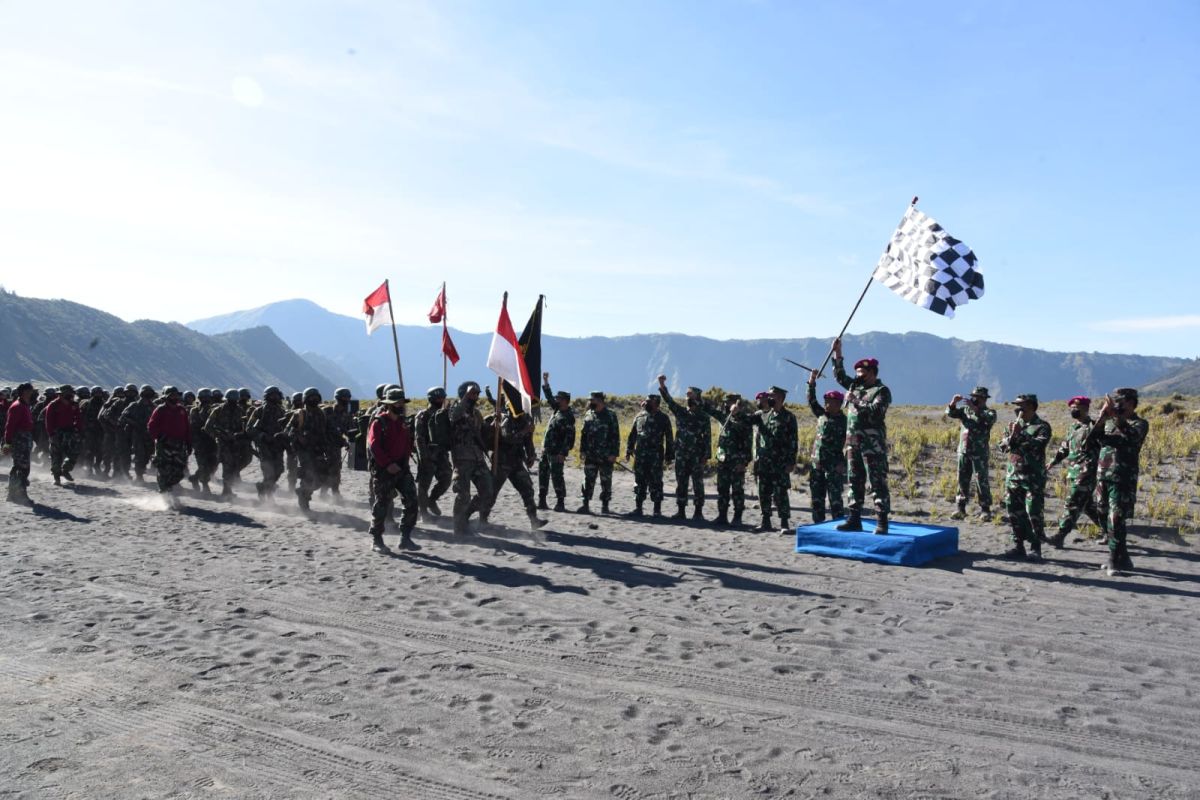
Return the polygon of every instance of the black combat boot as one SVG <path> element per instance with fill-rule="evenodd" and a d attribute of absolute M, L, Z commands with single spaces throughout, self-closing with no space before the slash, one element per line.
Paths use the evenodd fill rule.
<path fill-rule="evenodd" d="M 547 502 L 547 492 L 540 492 L 537 503 L 537 510 L 549 510 L 549 506 Z"/>
<path fill-rule="evenodd" d="M 951 519 L 956 520 L 963 520 L 966 516 L 966 508 L 967 504 L 966 500 L 959 500 L 955 511 L 950 516 Z"/>
<path fill-rule="evenodd" d="M 635 500 L 636 505 L 634 510 L 630 512 L 629 516 L 637 518 L 643 517 L 644 513 L 643 509 L 644 505 L 644 499 L 639 498 Z"/>
<path fill-rule="evenodd" d="M 585 498 L 579 507 L 576 511 L 576 513 L 585 514 L 591 514 L 589 499 Z"/>
<path fill-rule="evenodd" d="M 553 510 L 557 512 L 566 512 L 565 503 L 562 496 L 557 497 L 555 505 Z"/>
<path fill-rule="evenodd" d="M 990 522 L 992 518 L 992 512 L 989 506 L 982 506 L 977 518 L 979 522 Z"/>
<path fill-rule="evenodd" d="M 527 513 L 529 520 L 531 530 L 538 530 L 548 524 L 548 521 L 539 518 L 535 510 L 529 510 Z"/>
<path fill-rule="evenodd" d="M 1118 549 L 1118 565 L 1122 571 L 1132 571 L 1134 567 L 1131 557 L 1130 557 L 1126 546 L 1123 542 Z"/>
<path fill-rule="evenodd" d="M 836 530 L 844 532 L 861 532 L 863 529 L 861 519 L 861 513 L 859 509 L 851 509 L 849 517 L 842 523 L 836 526 Z"/>
<path fill-rule="evenodd" d="M 402 530 L 400 549 L 407 551 L 418 551 L 423 549 L 413 541 L 411 537 L 411 531 Z"/>
<path fill-rule="evenodd" d="M 692 516 L 691 518 L 693 522 L 704 522 L 705 519 L 702 513 L 702 508 L 698 505 L 694 507 Z"/>
<path fill-rule="evenodd" d="M 469 535 L 470 532 L 466 516 L 460 517 L 456 515 L 453 522 L 453 530 L 454 534 L 461 536 Z"/>
<path fill-rule="evenodd" d="M 601 500 L 601 513 L 606 515 L 610 513 L 609 500 Z"/>
<path fill-rule="evenodd" d="M 382 529 L 376 530 L 373 526 L 370 531 L 372 538 L 372 542 L 371 551 L 383 555 L 389 555 L 393 552 L 388 548 L 384 542 Z"/>
<path fill-rule="evenodd" d="M 761 522 L 756 530 L 763 532 L 771 531 L 774 529 L 771 521 L 771 515 L 768 513 L 764 514 Z"/>
<path fill-rule="evenodd" d="M 717 526 L 725 527 L 729 524 L 727 507 L 722 506 L 718 506 L 718 514 L 714 521 Z"/>
<path fill-rule="evenodd" d="M 677 503 L 677 511 L 672 517 L 672 519 L 681 520 L 686 520 L 686 514 L 685 505 L 682 503 Z"/>
<path fill-rule="evenodd" d="M 656 518 L 660 518 L 663 516 L 661 506 L 661 500 L 657 500 L 653 502 L 653 516 Z"/>
<path fill-rule="evenodd" d="M 743 509 L 735 509 L 731 522 L 731 526 L 735 528 L 740 528 L 743 524 Z"/>
<path fill-rule="evenodd" d="M 876 524 L 874 532 L 877 535 L 887 535 L 889 528 L 889 516 L 887 512 L 878 512 Z"/>
<path fill-rule="evenodd" d="M 1046 541 L 1055 549 L 1063 549 L 1066 537 L 1070 531 L 1070 526 L 1062 528 L 1053 536 Z"/>
<path fill-rule="evenodd" d="M 1004 552 L 1004 558 L 1023 561 L 1029 558 L 1028 557 L 1023 540 L 1017 539 L 1011 548 Z"/>
<path fill-rule="evenodd" d="M 1027 560 L 1031 562 L 1037 563 L 1042 561 L 1041 542 L 1035 539 L 1030 542 L 1029 551 Z"/>
<path fill-rule="evenodd" d="M 813 513 L 813 524 L 819 524 L 823 523 L 826 519 L 826 515 L 823 509 L 814 509 L 812 513 Z"/>
<path fill-rule="evenodd" d="M 780 519 L 780 526 L 779 533 L 782 535 L 791 535 L 795 532 L 790 523 L 790 519 L 785 518 Z"/>
<path fill-rule="evenodd" d="M 431 498 L 427 500 L 425 511 L 426 514 L 433 517 L 439 517 L 443 515 L 440 508 L 437 504 L 435 499 Z"/>

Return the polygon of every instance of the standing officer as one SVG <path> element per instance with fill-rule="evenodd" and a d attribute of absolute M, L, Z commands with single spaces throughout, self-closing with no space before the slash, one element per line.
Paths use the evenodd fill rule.
<path fill-rule="evenodd" d="M 589 402 L 589 409 L 585 414 L 582 428 L 580 452 L 584 465 L 584 481 L 582 485 L 582 503 L 577 513 L 591 513 L 589 505 L 594 492 L 597 476 L 600 482 L 601 513 L 608 513 L 612 492 L 612 478 L 613 466 L 620 452 L 619 420 L 614 412 L 607 408 L 606 397 L 603 391 L 591 391 Z"/>
<path fill-rule="evenodd" d="M 958 420 L 961 427 L 957 455 L 958 493 L 956 499 L 957 508 L 950 518 L 957 520 L 965 519 L 967 505 L 971 492 L 972 475 L 978 487 L 978 495 L 980 510 L 979 521 L 988 521 L 991 517 L 992 494 L 990 490 L 989 469 L 990 433 L 996 419 L 996 412 L 986 406 L 989 395 L 987 387 L 980 386 L 974 389 L 967 400 L 966 408 L 958 405 L 964 398 L 956 393 L 945 410 L 946 417 Z"/>
<path fill-rule="evenodd" d="M 571 408 L 571 395 L 563 390 L 553 394 L 549 381 L 549 373 L 544 371 L 542 387 L 546 401 L 554 411 L 548 423 L 544 434 L 542 454 L 538 465 L 539 494 L 538 509 L 548 510 L 546 499 L 552 481 L 556 497 L 555 511 L 564 511 L 566 490 L 564 471 L 565 460 L 576 443 L 575 415 Z"/>
<path fill-rule="evenodd" d="M 1099 506 L 1107 517 L 1109 559 L 1104 567 L 1110 577 L 1134 568 L 1126 546 L 1127 523 L 1134 513 L 1138 485 L 1140 451 L 1148 433 L 1149 422 L 1136 413 L 1139 400 L 1137 389 L 1126 387 L 1114 390 L 1105 400 L 1100 416 L 1088 438 L 1100 442 L 1098 465 L 1099 475 Z"/>
<path fill-rule="evenodd" d="M 686 390 L 686 407 L 680 405 L 671 396 L 666 386 L 666 375 L 658 375 L 659 393 L 674 417 L 676 424 L 676 456 L 675 463 L 677 511 L 673 518 L 684 519 L 689 485 L 691 485 L 693 498 L 693 521 L 703 521 L 702 508 L 705 501 L 704 470 L 711 456 L 711 424 L 709 415 L 703 407 L 702 391 L 693 385 Z"/>
<path fill-rule="evenodd" d="M 762 434 L 764 447 L 760 452 L 758 472 L 762 520 L 759 527 L 760 531 L 772 531 L 771 518 L 772 505 L 777 509 L 781 526 L 779 530 L 785 534 L 791 533 L 790 522 L 790 502 L 791 474 L 795 466 L 798 447 L 798 424 L 794 415 L 785 407 L 787 390 L 773 385 L 768 402 L 769 409 L 766 414 L 755 418 L 754 423 Z"/>
<path fill-rule="evenodd" d="M 818 404 L 816 397 L 817 371 L 811 370 L 807 385 L 807 400 L 811 411 L 818 420 L 812 449 L 809 482 L 813 523 L 818 524 L 826 520 L 826 498 L 830 515 L 834 520 L 844 515 L 843 497 L 846 478 L 846 460 L 844 451 L 847 425 L 847 419 L 842 410 L 844 395 L 836 390 L 826 392 L 823 396 L 824 405 Z"/>
<path fill-rule="evenodd" d="M 635 509 L 631 514 L 637 518 L 644 515 L 644 502 L 648 492 L 652 502 L 654 517 L 660 517 L 663 497 L 663 477 L 664 463 L 669 464 L 675 457 L 670 419 L 660 409 L 660 397 L 656 394 L 650 394 L 645 399 L 643 409 L 635 417 L 626 442 L 626 461 L 636 456 L 634 468 L 635 488 Z"/>
<path fill-rule="evenodd" d="M 1017 417 L 1010 425 L 1006 435 L 1000 443 L 1000 449 L 1008 454 L 1009 460 L 1005 484 L 1005 504 L 1012 529 L 1013 547 L 1004 554 L 1008 558 L 1037 561 L 1041 559 L 1041 541 L 1044 537 L 1044 498 L 1046 478 L 1045 451 L 1052 435 L 1051 426 L 1037 415 L 1038 400 L 1035 394 L 1020 394 L 1012 401 Z M 1025 547 L 1027 541 L 1031 549 L 1027 554 Z"/>
<path fill-rule="evenodd" d="M 733 510 L 732 526 L 741 527 L 745 501 L 744 488 L 746 472 L 752 459 L 753 435 L 753 424 L 749 403 L 741 399 L 740 395 L 731 393 L 726 396 L 724 407 L 719 409 L 703 404 L 704 411 L 720 424 L 717 447 L 717 470 L 718 512 L 717 523 L 722 526 L 730 524 L 728 513 L 731 501 Z"/>
<path fill-rule="evenodd" d="M 848 409 L 846 451 L 852 503 L 849 518 L 836 529 L 840 531 L 862 531 L 861 512 L 865 497 L 866 480 L 870 482 L 877 518 L 875 534 L 887 534 L 890 509 L 890 496 L 887 479 L 888 455 L 886 436 L 886 413 L 892 401 L 891 391 L 878 378 L 878 361 L 873 358 L 860 359 L 854 366 L 856 377 L 850 378 L 844 371 L 841 339 L 837 338 L 833 343 L 835 374 L 837 382 L 846 389 Z"/>
<path fill-rule="evenodd" d="M 1047 467 L 1047 472 L 1062 461 L 1066 460 L 1070 487 L 1064 510 L 1058 522 L 1056 534 L 1047 541 L 1054 547 L 1061 550 L 1068 534 L 1074 529 L 1080 513 L 1086 513 L 1102 531 L 1107 531 L 1107 525 L 1097 507 L 1093 496 L 1096 485 L 1100 442 L 1089 435 L 1095 423 L 1089 414 L 1091 398 L 1076 395 L 1067 402 L 1071 417 L 1075 420 L 1052 460 Z"/>

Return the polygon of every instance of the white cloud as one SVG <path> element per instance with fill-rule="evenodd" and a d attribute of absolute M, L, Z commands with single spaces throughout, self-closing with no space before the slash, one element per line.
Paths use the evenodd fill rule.
<path fill-rule="evenodd" d="M 1200 328 L 1200 315 L 1180 315 L 1176 316 L 1168 316 L 1111 320 L 1095 322 L 1090 327 L 1095 330 L 1110 332 L 1154 332 Z"/>

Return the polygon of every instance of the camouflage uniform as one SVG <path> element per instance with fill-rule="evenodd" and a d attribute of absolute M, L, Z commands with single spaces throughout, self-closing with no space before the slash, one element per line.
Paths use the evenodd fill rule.
<path fill-rule="evenodd" d="M 142 396 L 139 400 L 127 406 L 123 411 L 120 418 L 120 424 L 129 434 L 132 451 L 133 469 L 137 479 L 142 480 L 148 464 L 153 453 L 153 448 L 146 431 L 146 426 L 154 409 L 152 399 Z"/>
<path fill-rule="evenodd" d="M 1040 551 L 1040 543 L 1044 536 L 1044 500 L 1046 479 L 1045 452 L 1052 435 L 1051 426 L 1035 414 L 1029 422 L 1018 418 L 1015 422 L 1015 432 L 1006 436 L 1000 444 L 1001 451 L 1008 454 L 1008 464 L 1005 483 L 1005 505 L 1012 529 L 1012 540 L 1017 546 L 1026 541 L 1031 543 L 1035 551 Z"/>
<path fill-rule="evenodd" d="M 45 425 L 45 411 L 50 402 L 56 397 L 56 389 L 55 394 L 49 395 L 43 394 L 42 398 L 34 404 L 31 411 L 34 421 L 34 426 L 32 437 L 34 447 L 33 451 L 40 463 L 49 452 L 49 443 Z M 46 392 L 51 391 L 47 388 Z"/>
<path fill-rule="evenodd" d="M 233 494 L 233 487 L 240 479 L 238 440 L 245 438 L 244 423 L 240 407 L 235 403 L 227 400 L 216 405 L 210 413 L 202 429 L 216 442 L 218 458 L 222 469 L 223 495 Z"/>
<path fill-rule="evenodd" d="M 26 491 L 29 484 L 29 476 L 31 468 L 31 457 L 33 446 L 33 434 L 31 429 L 15 433 L 7 444 L 11 447 L 10 456 L 12 460 L 7 489 L 7 500 L 11 502 L 28 502 Z M 0 428 L 0 440 L 4 436 L 5 430 Z M 18 401 L 13 401 L 15 406 Z"/>
<path fill-rule="evenodd" d="M 892 401 L 890 389 L 877 379 L 875 384 L 868 388 L 844 371 L 844 358 L 834 357 L 835 379 L 846 391 L 847 423 L 846 454 L 848 478 L 850 483 L 852 511 L 861 511 L 865 497 L 865 484 L 869 479 L 876 513 L 890 514 L 890 494 L 888 486 L 888 452 L 886 436 L 886 413 Z"/>
<path fill-rule="evenodd" d="M 1103 425 L 1096 425 L 1091 438 L 1100 444 L 1098 463 L 1098 505 L 1107 522 L 1109 552 L 1122 559 L 1128 559 L 1126 544 L 1127 521 L 1133 516 L 1138 488 L 1140 450 L 1148 433 L 1149 422 L 1135 413 L 1130 419 L 1109 418 Z"/>
<path fill-rule="evenodd" d="M 383 533 L 386 520 L 394 515 L 395 498 L 399 496 L 401 503 L 401 518 L 399 527 L 406 542 L 416 525 L 418 514 L 417 489 L 408 457 L 401 462 L 396 462 L 400 469 L 394 474 L 377 464 L 373 458 L 369 460 L 369 493 L 372 499 L 372 523 L 369 531 L 378 542 Z M 373 414 L 370 425 L 374 427 L 374 437 L 385 439 L 391 436 L 403 436 L 409 420 L 403 416 L 393 422 L 386 413 Z M 381 411 L 383 406 L 377 406 L 376 410 Z"/>
<path fill-rule="evenodd" d="M 634 419 L 626 441 L 626 458 L 634 456 L 635 499 L 637 512 L 641 513 L 643 504 L 648 492 L 656 511 L 660 511 L 663 498 L 663 475 L 664 463 L 669 463 L 676 458 L 670 419 L 659 409 L 644 408 Z"/>
<path fill-rule="evenodd" d="M 417 482 L 418 504 L 421 511 L 428 511 L 431 504 L 435 506 L 437 501 L 451 486 L 453 472 L 450 456 L 452 437 L 447 414 L 438 414 L 441 408 L 430 405 L 416 414 L 414 427 L 418 459 Z M 450 401 L 443 399 L 443 404 Z"/>
<path fill-rule="evenodd" d="M 51 464 L 51 473 L 57 480 L 60 476 L 67 475 L 73 470 L 80 451 L 82 433 L 78 427 L 73 426 L 60 428 L 51 434 L 47 431 Z M 52 403 L 48 404 L 43 416 L 48 416 L 55 405 L 60 404 L 75 406 L 74 401 L 68 401 L 61 393 Z"/>
<path fill-rule="evenodd" d="M 543 390 L 548 406 L 553 412 L 544 433 L 542 452 L 538 468 L 539 492 L 539 505 L 543 505 L 552 481 L 557 501 L 556 507 L 561 511 L 566 493 L 564 466 L 565 459 L 574 447 L 576 438 L 575 417 L 569 405 L 565 411 L 559 410 L 557 401 L 549 385 L 543 384 Z"/>
<path fill-rule="evenodd" d="M 281 403 L 268 401 L 253 410 L 246 424 L 247 434 L 250 440 L 256 445 L 263 479 L 256 484 L 256 490 L 260 497 L 266 497 L 274 494 L 278 482 L 284 471 L 284 445 L 286 441 L 285 427 L 288 420 L 288 412 Z"/>
<path fill-rule="evenodd" d="M 453 508 L 454 528 L 457 533 L 466 533 L 469 516 L 482 508 L 490 508 L 495 492 L 495 483 L 486 457 L 487 447 L 483 437 L 484 419 L 476 404 L 460 399 L 449 406 L 448 413 L 453 444 L 451 455 L 454 468 L 453 489 L 455 496 Z M 475 489 L 475 496 L 471 497 L 472 484 Z"/>
<path fill-rule="evenodd" d="M 721 425 L 717 445 L 717 466 L 716 471 L 718 498 L 717 502 L 719 519 L 724 521 L 732 500 L 735 524 L 740 524 L 745 504 L 744 486 L 747 468 L 752 460 L 753 419 L 743 401 L 738 400 L 732 411 L 728 413 L 705 404 L 703 408 L 709 416 Z"/>
<path fill-rule="evenodd" d="M 130 467 L 130 448 L 128 432 L 120 425 L 120 417 L 131 401 L 126 397 L 114 396 L 105 405 L 100 414 L 100 421 L 104 431 L 104 445 L 105 459 L 111 466 L 111 475 L 116 478 L 119 474 L 128 480 Z"/>
<path fill-rule="evenodd" d="M 758 451 L 757 472 L 760 507 L 762 512 L 762 528 L 769 527 L 772 508 L 776 510 L 783 526 L 787 527 L 790 522 L 790 503 L 791 473 L 795 466 L 798 447 L 798 425 L 795 415 L 781 404 L 756 417 L 753 424 L 757 427 L 762 438 L 762 445 Z"/>
<path fill-rule="evenodd" d="M 98 392 L 93 392 L 87 403 L 81 407 L 83 414 L 83 431 L 85 459 L 85 467 L 89 468 L 94 475 L 102 475 L 104 450 L 103 444 L 104 430 L 99 421 L 99 415 L 104 405 L 104 398 Z"/>
<path fill-rule="evenodd" d="M 590 409 L 585 413 L 581 433 L 580 455 L 584 463 L 584 481 L 581 488 L 582 497 L 585 505 L 590 502 L 595 490 L 595 486 L 598 476 L 600 483 L 600 500 L 604 506 L 611 501 L 613 462 L 620 452 L 619 420 L 614 412 L 607 407 L 601 411 Z"/>
<path fill-rule="evenodd" d="M 956 502 L 961 510 L 966 506 L 971 494 L 971 481 L 973 475 L 978 486 L 979 506 L 986 513 L 992 506 L 993 498 L 990 490 L 989 471 L 989 449 L 991 430 L 996 421 L 996 412 L 990 408 L 976 409 L 972 407 L 948 406 L 944 414 L 949 418 L 958 420 L 961 427 L 957 455 L 958 492 Z"/>
<path fill-rule="evenodd" d="M 532 479 L 527 467 L 534 461 L 536 455 L 533 440 L 534 422 L 530 414 L 525 413 L 515 416 L 505 413 L 501 416 L 500 427 L 499 451 L 493 454 L 496 467 L 493 491 L 486 503 L 480 505 L 480 519 L 486 523 L 500 490 L 507 481 L 511 483 L 522 499 L 525 510 L 531 521 L 536 519 L 536 503 Z M 496 418 L 494 413 L 486 419 L 482 434 L 485 442 L 494 443 Z"/>
<path fill-rule="evenodd" d="M 660 386 L 660 394 L 675 419 L 676 429 L 675 465 L 676 487 L 675 493 L 678 515 L 682 516 L 687 502 L 689 482 L 692 488 L 694 513 L 698 515 L 705 502 L 704 469 L 711 456 L 711 424 L 709 416 L 699 401 L 694 405 L 684 406 L 676 402 L 664 386 Z M 699 395 L 699 389 L 692 387 L 694 394 Z"/>
<path fill-rule="evenodd" d="M 1097 466 L 1100 444 L 1096 438 L 1088 438 L 1095 423 L 1090 417 L 1085 417 L 1074 422 L 1049 465 L 1048 469 L 1065 460 L 1068 466 L 1069 492 L 1064 510 L 1057 524 L 1059 542 L 1075 528 L 1079 515 L 1084 512 L 1102 530 L 1106 530 L 1106 525 L 1093 497 L 1097 479 Z"/>
<path fill-rule="evenodd" d="M 327 419 L 327 442 L 328 446 L 327 463 L 327 472 L 324 487 L 329 489 L 334 495 L 340 495 L 340 488 L 344 451 L 352 442 L 357 431 L 357 425 L 354 416 L 351 412 L 349 402 L 335 402 L 335 404 L 324 409 Z"/>
<path fill-rule="evenodd" d="M 843 499 L 846 480 L 846 459 L 844 448 L 846 443 L 847 417 L 842 411 L 834 415 L 827 414 L 825 408 L 817 401 L 815 384 L 809 383 L 807 387 L 807 401 L 811 411 L 818 418 L 811 456 L 811 467 L 809 479 L 812 512 L 815 522 L 824 521 L 826 514 L 826 497 L 829 501 L 828 512 L 835 519 L 844 515 Z"/>
<path fill-rule="evenodd" d="M 196 470 L 191 479 L 194 486 L 203 485 L 207 492 L 209 482 L 218 465 L 218 453 L 217 444 L 213 437 L 203 429 L 213 407 L 211 402 L 201 402 L 196 403 L 189 411 L 189 420 L 196 463 Z"/>
<path fill-rule="evenodd" d="M 319 404 L 305 403 L 303 408 L 296 410 L 286 419 L 285 430 L 298 459 L 298 482 L 295 492 L 301 509 L 307 511 L 314 494 L 324 482 L 328 469 L 327 418 Z"/>

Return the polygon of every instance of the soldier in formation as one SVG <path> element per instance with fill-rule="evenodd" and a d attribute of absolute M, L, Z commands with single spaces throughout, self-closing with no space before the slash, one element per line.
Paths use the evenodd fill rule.
<path fill-rule="evenodd" d="M 987 387 L 975 387 L 968 398 L 965 406 L 959 406 L 964 398 L 956 393 L 944 411 L 947 417 L 958 421 L 961 427 L 957 453 L 958 493 L 956 497 L 956 510 L 950 517 L 956 520 L 965 519 L 967 504 L 971 495 L 972 477 L 978 487 L 979 521 L 988 521 L 991 516 L 992 497 L 989 481 L 989 458 L 991 430 L 996 420 L 996 412 L 986 406 L 989 395 Z"/>
<path fill-rule="evenodd" d="M 63 479 L 73 483 L 72 471 L 79 453 L 82 434 L 82 415 L 75 399 L 75 388 L 69 385 L 63 385 L 58 391 L 54 400 L 47 404 L 44 413 L 44 427 L 49 444 L 51 471 L 55 485 L 60 485 Z"/>
<path fill-rule="evenodd" d="M 717 445 L 717 468 L 718 514 L 716 519 L 717 525 L 740 527 L 743 523 L 745 500 L 744 486 L 746 473 L 752 459 L 754 425 L 750 405 L 736 393 L 726 395 L 723 408 L 716 409 L 707 404 L 703 406 L 707 414 L 720 424 Z M 732 522 L 728 516 L 731 503 L 733 512 Z"/>
<path fill-rule="evenodd" d="M 138 391 L 137 400 L 126 406 L 121 414 L 119 423 L 127 432 L 131 449 L 131 463 L 135 478 L 139 482 L 144 481 L 144 476 L 153 453 L 153 448 L 147 432 L 147 426 L 154 409 L 154 401 L 158 394 L 150 385 L 143 385 Z"/>
<path fill-rule="evenodd" d="M 590 504 L 598 477 L 600 484 L 601 513 L 609 514 L 612 495 L 612 474 L 615 462 L 620 452 L 620 441 L 619 422 L 615 413 L 607 407 L 606 393 L 592 390 L 582 426 L 580 453 L 583 462 L 584 480 L 581 488 L 582 504 L 578 509 L 578 513 L 591 513 Z"/>
<path fill-rule="evenodd" d="M 847 390 L 846 403 L 848 407 L 846 449 L 847 471 L 851 489 L 851 505 L 849 517 L 836 528 L 841 531 L 862 531 L 861 513 L 865 498 L 866 482 L 870 483 L 876 515 L 875 534 L 886 535 L 889 529 L 890 495 L 888 484 L 888 451 L 886 435 L 886 413 L 892 402 L 891 390 L 878 379 L 879 365 L 875 358 L 860 359 L 854 366 L 856 375 L 852 379 L 845 371 L 840 337 L 833 343 L 833 359 L 836 381 Z"/>
<path fill-rule="evenodd" d="M 210 481 L 219 463 L 217 441 L 205 429 L 208 418 L 212 412 L 215 395 L 213 389 L 201 388 L 197 393 L 196 403 L 189 410 L 189 425 L 192 445 L 196 461 L 196 470 L 188 477 L 194 489 L 202 490 L 206 496 L 211 494 Z"/>
<path fill-rule="evenodd" d="M 830 518 L 837 519 L 844 516 L 843 498 L 846 479 L 846 459 L 844 451 L 847 427 L 847 419 L 842 410 L 844 395 L 836 389 L 823 394 L 823 405 L 818 403 L 816 395 L 817 372 L 812 369 L 807 383 L 806 396 L 810 410 L 817 419 L 817 423 L 811 455 L 811 466 L 809 478 L 812 517 L 815 525 L 826 521 L 826 499 Z"/>
<path fill-rule="evenodd" d="M 154 409 L 147 423 L 147 436 L 152 443 L 156 470 L 156 481 L 159 492 L 166 495 L 171 506 L 178 507 L 179 503 L 175 488 L 186 475 L 188 460 L 191 450 L 191 430 L 188 413 L 181 403 L 181 392 L 176 386 L 165 386 L 162 393 L 165 402 Z"/>
<path fill-rule="evenodd" d="M 1038 399 L 1035 394 L 1020 394 L 1012 402 L 1016 415 L 999 446 L 1009 457 L 1005 483 L 1005 505 L 1011 525 L 1013 546 L 1004 554 L 1008 558 L 1037 561 L 1041 559 L 1041 543 L 1044 537 L 1044 505 L 1046 474 L 1045 452 L 1052 435 L 1051 425 L 1037 415 Z"/>
<path fill-rule="evenodd" d="M 664 464 L 670 464 L 676 457 L 670 419 L 660 409 L 660 395 L 650 393 L 643 403 L 643 407 L 633 421 L 626 443 L 626 461 L 634 458 L 635 504 L 634 517 L 644 516 L 644 503 L 648 493 L 651 500 L 655 517 L 662 517 Z"/>
<path fill-rule="evenodd" d="M 268 386 L 263 391 L 263 403 L 252 410 L 246 424 L 246 434 L 257 451 L 262 478 L 255 486 L 259 499 L 273 500 L 278 482 L 284 473 L 284 460 L 287 435 L 285 430 L 290 412 L 283 405 L 284 395 L 277 386 Z"/>
<path fill-rule="evenodd" d="M 311 499 L 324 482 L 328 467 L 328 442 L 327 419 L 321 408 L 321 395 L 318 389 L 309 386 L 302 394 L 303 404 L 302 408 L 293 412 L 288 419 L 285 430 L 292 446 L 296 451 L 299 464 L 298 484 L 295 491 L 300 509 L 307 513 L 311 510 Z"/>
<path fill-rule="evenodd" d="M 1068 497 L 1062 514 L 1057 522 L 1057 532 L 1047 541 L 1057 549 L 1061 549 L 1065 543 L 1066 536 L 1074 529 L 1081 513 L 1085 513 L 1102 530 L 1106 530 L 1106 524 L 1099 512 L 1094 499 L 1100 443 L 1097 439 L 1089 436 L 1095 422 L 1090 416 L 1090 397 L 1076 395 L 1067 402 L 1073 422 L 1066 436 L 1047 467 L 1047 472 L 1061 462 L 1066 461 L 1069 484 Z"/>
<path fill-rule="evenodd" d="M 14 391 L 15 398 L 6 406 L 5 422 L 0 439 L 0 452 L 11 457 L 12 461 L 7 489 L 7 502 L 24 505 L 33 505 L 28 494 L 29 478 L 33 445 L 34 419 L 31 406 L 36 393 L 31 383 L 21 383 Z"/>
<path fill-rule="evenodd" d="M 459 386 L 457 393 L 458 399 L 448 410 L 448 420 L 450 424 L 452 444 L 451 456 L 454 470 L 453 485 L 455 496 L 453 511 L 454 532 L 459 535 L 469 534 L 468 521 L 470 516 L 483 508 L 489 508 L 495 491 L 493 478 L 487 459 L 488 446 L 483 437 L 484 422 L 482 414 L 477 408 L 480 391 L 479 385 L 473 381 L 466 381 Z M 471 495 L 472 485 L 476 495 Z"/>
<path fill-rule="evenodd" d="M 418 516 L 417 488 L 409 464 L 413 449 L 414 437 L 406 416 L 406 397 L 400 388 L 392 388 L 385 393 L 378 413 L 373 415 L 368 429 L 367 446 L 371 453 L 369 464 L 372 504 L 372 520 L 369 532 L 372 537 L 372 551 L 385 555 L 392 553 L 383 540 L 385 524 L 393 515 L 394 498 L 401 498 L 402 514 L 400 525 L 401 549 L 412 551 L 421 549 L 411 538 Z"/>
<path fill-rule="evenodd" d="M 774 385 L 765 399 L 767 408 L 754 417 L 753 423 L 761 436 L 761 445 L 756 463 L 759 495 L 762 520 L 758 529 L 764 532 L 775 530 L 771 525 L 772 511 L 778 513 L 782 533 L 790 533 L 790 496 L 791 474 L 795 466 L 798 443 L 798 427 L 796 418 L 785 406 L 787 390 Z"/>
<path fill-rule="evenodd" d="M 1098 459 L 1098 503 L 1102 516 L 1107 522 L 1108 559 L 1104 567 L 1110 577 L 1134 568 L 1126 544 L 1128 520 L 1133 516 L 1138 488 L 1140 452 L 1149 430 L 1149 422 L 1137 414 L 1139 399 L 1138 390 L 1124 386 L 1115 390 L 1106 398 L 1097 421 L 1089 435 L 1089 441 L 1099 442 L 1100 448 Z"/>
<path fill-rule="evenodd" d="M 451 462 L 452 437 L 448 414 L 441 413 L 445 407 L 447 396 L 444 388 L 434 386 L 427 391 L 428 406 L 415 416 L 416 451 L 418 456 L 418 473 L 417 480 L 418 502 L 420 513 L 428 517 L 440 517 L 442 513 L 437 501 L 451 486 L 453 474 Z"/>
<path fill-rule="evenodd" d="M 552 482 L 556 498 L 554 511 L 564 511 L 566 490 L 564 467 L 566 458 L 574 447 L 576 438 L 575 419 L 571 406 L 571 395 L 565 391 L 553 392 L 550 385 L 550 374 L 544 371 L 542 387 L 546 401 L 554 410 L 544 432 L 541 455 L 538 470 L 539 490 L 538 509 L 548 510 L 547 497 L 549 488 Z"/>
<path fill-rule="evenodd" d="M 511 483 L 521 498 L 532 530 L 537 530 L 546 525 L 546 521 L 538 517 L 532 478 L 528 470 L 536 462 L 536 453 L 533 439 L 534 423 L 530 413 L 516 413 L 504 404 L 499 408 L 489 389 L 487 395 L 495 412 L 484 420 L 483 439 L 492 446 L 494 479 L 493 490 L 485 505 L 480 508 L 480 526 L 486 526 L 493 506 L 500 490 L 507 481 Z"/>
<path fill-rule="evenodd" d="M 333 405 L 325 407 L 328 454 L 327 452 L 327 474 L 321 490 L 323 496 L 327 489 L 337 504 L 342 502 L 340 488 L 345 450 L 352 446 L 357 430 L 357 426 L 351 404 L 353 398 L 351 390 L 347 388 L 335 389 Z"/>
<path fill-rule="evenodd" d="M 657 377 L 660 395 L 675 419 L 676 428 L 675 459 L 676 490 L 675 495 L 677 509 L 674 519 L 685 519 L 689 484 L 692 490 L 693 506 L 692 520 L 703 521 L 702 509 L 705 501 L 704 470 L 711 457 L 711 427 L 709 414 L 704 410 L 702 392 L 697 386 L 688 387 L 686 394 L 686 406 L 678 404 L 671 396 L 666 386 L 666 375 Z"/>

